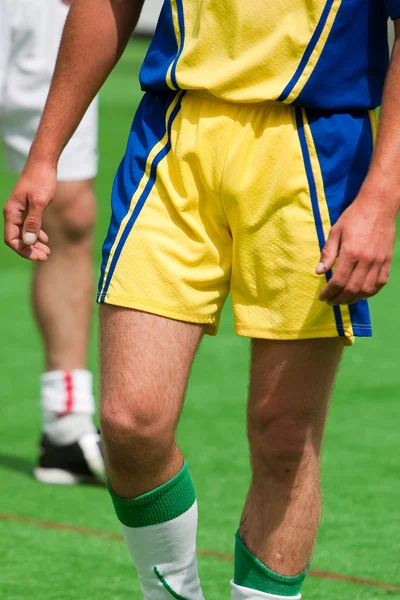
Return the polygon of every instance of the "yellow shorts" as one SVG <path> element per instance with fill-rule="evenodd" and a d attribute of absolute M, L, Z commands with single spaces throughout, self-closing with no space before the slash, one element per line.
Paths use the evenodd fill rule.
<path fill-rule="evenodd" d="M 349 307 L 331 307 L 317 299 L 326 279 L 314 273 L 330 228 L 355 197 L 366 175 L 372 154 L 376 123 L 375 113 L 364 111 L 336 114 L 273 103 L 247 105 L 228 103 L 188 93 L 171 91 L 145 94 L 134 119 L 125 155 L 116 175 L 112 197 L 112 219 L 104 246 L 98 301 L 153 313 L 166 317 L 205 325 L 207 333 L 216 334 L 224 301 L 231 292 L 237 334 L 250 337 L 285 340 L 342 336 L 348 344 L 357 336 L 372 335 L 367 302 L 363 301 Z"/>

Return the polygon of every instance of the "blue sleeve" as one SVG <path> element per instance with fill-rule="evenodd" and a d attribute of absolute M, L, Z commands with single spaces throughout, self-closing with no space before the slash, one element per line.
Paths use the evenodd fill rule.
<path fill-rule="evenodd" d="M 400 18 L 400 0 L 385 0 L 387 15 L 393 20 Z"/>

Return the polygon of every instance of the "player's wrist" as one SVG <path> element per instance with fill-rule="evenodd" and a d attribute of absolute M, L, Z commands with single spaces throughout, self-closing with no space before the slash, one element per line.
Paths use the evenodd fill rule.
<path fill-rule="evenodd" d="M 46 168 L 52 169 L 56 169 L 61 152 L 51 148 L 47 147 L 43 147 L 38 144 L 33 143 L 32 147 L 29 154 L 27 161 L 27 166 L 40 166 Z"/>
<path fill-rule="evenodd" d="M 382 174 L 379 170 L 371 170 L 364 183 L 356 200 L 357 205 L 364 204 L 368 205 L 370 211 L 375 209 L 378 213 L 383 213 L 390 217 L 396 218 L 400 210 L 400 187 L 398 181 L 393 181 L 392 178 Z"/>
<path fill-rule="evenodd" d="M 51 182 L 57 178 L 57 163 L 47 157 L 45 157 L 30 155 L 27 160 L 21 174 L 20 180 L 28 181 L 32 180 L 36 181 L 39 180 L 43 180 L 44 187 L 46 187 L 47 182 Z"/>

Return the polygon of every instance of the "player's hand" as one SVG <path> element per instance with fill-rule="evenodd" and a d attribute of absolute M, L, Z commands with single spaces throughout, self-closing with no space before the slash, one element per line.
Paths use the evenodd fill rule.
<path fill-rule="evenodd" d="M 388 283 L 396 231 L 396 216 L 393 212 L 385 207 L 392 204 L 385 201 L 384 194 L 376 194 L 366 189 L 361 191 L 358 197 L 354 202 L 344 213 L 332 229 L 321 256 L 321 261 L 317 268 L 316 272 L 322 275 L 329 271 L 336 265 L 332 277 L 320 294 L 320 300 L 325 301 L 330 305 L 351 304 L 375 295 Z"/>
<path fill-rule="evenodd" d="M 7 245 L 21 256 L 33 261 L 46 261 L 51 250 L 47 247 L 48 237 L 41 227 L 43 212 L 53 198 L 56 187 L 56 169 L 47 165 L 37 164 L 30 165 L 28 161 L 11 194 L 4 208 L 4 240 Z"/>

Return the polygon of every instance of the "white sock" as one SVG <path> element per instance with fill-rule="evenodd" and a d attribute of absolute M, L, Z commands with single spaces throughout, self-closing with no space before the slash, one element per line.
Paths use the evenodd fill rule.
<path fill-rule="evenodd" d="M 58 370 L 44 373 L 41 377 L 41 405 L 43 417 L 43 430 L 54 444 L 67 445 L 73 443 L 85 434 L 96 430 L 92 420 L 95 409 L 95 402 L 92 389 L 92 375 L 89 371 L 83 370 L 64 371 Z"/>
<path fill-rule="evenodd" d="M 231 596 L 231 600 L 301 600 L 301 594 L 296 595 L 291 597 L 285 596 L 279 596 L 261 592 L 253 589 L 242 587 L 238 585 L 231 581 L 232 591 Z"/>
<path fill-rule="evenodd" d="M 188 600 L 204 600 L 199 581 L 196 553 L 196 537 L 198 514 L 193 485 L 185 462 L 183 469 L 169 482 L 147 494 L 131 500 L 125 500 L 111 493 L 116 511 L 121 523 L 125 539 L 139 576 L 141 587 L 145 600 L 169 600 L 173 597 Z"/>

